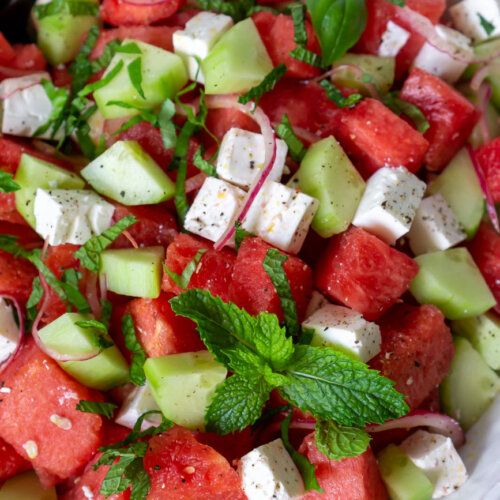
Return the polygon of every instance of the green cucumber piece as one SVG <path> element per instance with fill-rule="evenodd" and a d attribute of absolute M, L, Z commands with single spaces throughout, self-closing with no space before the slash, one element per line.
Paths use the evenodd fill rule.
<path fill-rule="evenodd" d="M 379 469 L 383 480 L 387 488 L 391 500 L 429 500 L 432 498 L 434 487 L 423 471 L 417 467 L 399 447 L 393 444 L 389 444 L 378 456 Z"/>
<path fill-rule="evenodd" d="M 312 145 L 308 150 L 302 161 L 298 174 L 298 188 L 307 194 L 319 200 L 320 204 L 312 222 L 312 227 L 320 236 L 327 238 L 335 234 L 341 233 L 347 229 L 353 218 L 365 188 L 365 183 L 337 141 L 332 137 L 328 137 Z"/>
<path fill-rule="evenodd" d="M 204 417 L 206 409 L 212 398 L 218 385 L 225 380 L 227 373 L 225 367 L 216 361 L 211 353 L 207 351 L 201 351 L 169 355 L 147 359 L 144 366 L 144 370 L 154 398 L 165 417 L 173 421 L 177 424 L 193 430 L 204 430 Z"/>
<path fill-rule="evenodd" d="M 465 148 L 460 150 L 443 171 L 431 184 L 428 189 L 428 194 L 440 193 L 451 208 L 464 229 L 469 239 L 473 237 L 478 228 L 484 213 L 485 202 L 483 193 L 469 156 Z"/>
<path fill-rule="evenodd" d="M 476 422 L 491 403 L 500 389 L 500 378 L 485 362 L 479 354 L 465 338 L 459 336 L 454 339 L 455 352 L 449 373 L 440 386 L 440 395 L 443 410 L 449 415 L 457 420 L 466 431 Z"/>
<path fill-rule="evenodd" d="M 451 325 L 453 332 L 467 339 L 483 358 L 490 368 L 496 370 L 500 370 L 500 320 L 495 314 L 488 312 L 486 314 L 464 319 L 453 321 Z"/>
<path fill-rule="evenodd" d="M 424 254 L 414 258 L 419 266 L 419 272 L 410 285 L 410 291 L 420 304 L 433 304 L 440 308 L 448 319 L 456 320 L 476 316 L 485 312 L 495 305 L 496 301 L 467 248 L 461 247 Z"/>
<path fill-rule="evenodd" d="M 101 253 L 101 260 L 100 273 L 106 275 L 107 287 L 110 291 L 123 295 L 137 297 L 152 298 L 156 298 L 160 295 L 160 291 L 162 274 L 162 265 L 165 255 L 165 249 L 161 246 L 149 247 L 127 249 L 120 249 L 106 250 Z"/>
<path fill-rule="evenodd" d="M 109 390 L 124 382 L 128 376 L 128 365 L 117 347 L 114 345 L 105 349 L 93 358 L 83 361 L 71 361 L 59 362 L 60 367 L 84 385 L 88 387 L 100 390 Z M 99 332 L 93 328 L 83 328 L 77 325 L 77 322 L 95 319 L 91 314 L 73 313 L 65 313 L 39 331 L 40 338 L 44 345 L 50 349 L 62 354 L 73 355 L 81 355 L 93 351 L 96 346 L 95 339 Z M 107 340 L 111 340 L 109 336 L 105 336 Z"/>
<path fill-rule="evenodd" d="M 80 173 L 85 179 L 96 191 L 105 196 L 126 205 L 133 205 L 156 204 L 170 199 L 174 194 L 175 186 L 164 171 L 157 164 L 142 148 L 137 141 L 118 141 L 90 163 Z"/>
<path fill-rule="evenodd" d="M 203 74 L 205 78 L 205 90 L 207 94 L 218 94 L 241 93 L 259 84 L 273 68 L 273 64 L 261 39 L 258 31 L 250 17 L 238 23 L 222 36 L 201 64 Z"/>
<path fill-rule="evenodd" d="M 371 75 L 374 79 L 381 93 L 385 94 L 389 91 L 394 82 L 395 70 L 395 58 L 377 56 L 365 54 L 353 54 L 347 53 L 339 59 L 333 64 L 333 68 L 344 65 L 353 65 L 359 67 L 364 74 Z M 361 90 L 364 95 L 369 95 L 365 85 L 356 78 L 357 76 L 352 70 L 347 69 L 336 72 L 332 80 L 334 84 Z"/>
<path fill-rule="evenodd" d="M 181 57 L 168 51 L 146 43 L 131 39 L 124 39 L 122 45 L 134 43 L 140 48 L 142 54 L 116 53 L 113 57 L 108 67 L 104 73 L 103 78 L 122 60 L 124 65 L 117 75 L 106 85 L 95 91 L 93 95 L 97 106 L 105 119 L 132 116 L 140 113 L 139 110 L 106 104 L 110 101 L 122 101 L 128 104 L 146 108 L 154 108 L 159 106 L 168 98 L 173 98 L 187 83 L 188 79 L 184 63 Z M 143 99 L 132 83 L 128 73 L 127 66 L 140 56 L 141 60 L 142 88 L 146 99 Z"/>
<path fill-rule="evenodd" d="M 33 470 L 21 473 L 5 481 L 0 488 L 0 500 L 57 500 L 57 495 L 55 487 L 44 489 L 40 482 L 39 478 Z"/>
<path fill-rule="evenodd" d="M 48 189 L 81 189 L 85 186 L 85 182 L 76 174 L 60 167 L 25 153 L 23 154 L 14 178 L 15 182 L 22 188 L 15 192 L 16 209 L 35 230 L 36 224 L 34 213 L 34 201 L 36 194 L 37 188 Z"/>

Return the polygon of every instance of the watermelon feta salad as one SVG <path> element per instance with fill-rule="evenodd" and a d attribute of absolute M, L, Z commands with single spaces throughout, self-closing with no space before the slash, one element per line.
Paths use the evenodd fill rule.
<path fill-rule="evenodd" d="M 464 0 L 447 7 L 445 0 L 258 0 L 36 0 L 28 21 L 37 43 L 17 43 L 3 11 L 0 50 L 0 499 L 123 500 L 265 500 L 269 499 L 426 500 L 456 493 L 469 477 L 459 450 L 500 391 L 500 228 L 495 204 L 500 198 L 500 2 Z"/>

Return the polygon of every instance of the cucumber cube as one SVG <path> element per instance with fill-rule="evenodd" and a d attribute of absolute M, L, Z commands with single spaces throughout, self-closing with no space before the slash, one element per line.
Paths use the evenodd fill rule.
<path fill-rule="evenodd" d="M 216 361 L 211 353 L 207 351 L 199 351 L 180 354 L 176 354 L 147 359 L 144 368 L 153 396 L 165 417 L 173 421 L 177 424 L 193 430 L 204 430 L 204 417 L 206 409 L 212 398 L 218 385 L 225 380 L 227 373 L 225 367 Z"/>
<path fill-rule="evenodd" d="M 448 375 L 440 386 L 440 392 L 442 407 L 446 413 L 457 420 L 466 431 L 476 422 L 491 403 L 500 390 L 500 378 L 494 371 L 490 369 L 479 354 L 472 346 L 469 341 L 462 337 L 456 337 L 454 341 L 455 347 L 455 354 Z"/>
<path fill-rule="evenodd" d="M 205 82 L 205 90 L 207 94 L 217 94 L 240 93 L 260 84 L 273 68 L 272 62 L 263 43 L 258 31 L 250 17 L 238 23 L 223 35 L 201 64 Z"/>
<path fill-rule="evenodd" d="M 59 362 L 60 367 L 85 386 L 100 390 L 109 390 L 124 382 L 128 375 L 128 365 L 117 347 L 113 346 L 105 349 L 95 357 L 84 361 L 71 361 Z M 80 355 L 90 352 L 96 348 L 95 339 L 99 332 L 92 328 L 83 328 L 77 325 L 76 322 L 94 319 L 92 315 L 79 313 L 65 313 L 39 331 L 39 335 L 44 345 L 53 350 L 62 354 L 73 355 Z"/>
<path fill-rule="evenodd" d="M 107 288 L 111 291 L 122 295 L 147 298 L 157 298 L 160 294 L 160 289 L 162 274 L 162 265 L 165 255 L 165 249 L 161 246 L 149 247 L 127 249 L 120 249 L 106 250 L 101 253 L 101 260 L 100 273 L 106 276 L 107 284 Z"/>
<path fill-rule="evenodd" d="M 175 186 L 166 174 L 157 164 L 142 148 L 136 141 L 118 141 L 84 168 L 80 173 L 96 191 L 105 196 L 126 205 L 133 205 L 156 204 L 170 199 L 174 194 Z"/>
<path fill-rule="evenodd" d="M 302 161 L 298 174 L 298 189 L 319 200 L 320 204 L 312 223 L 312 227 L 320 236 L 327 238 L 335 234 L 341 233 L 347 229 L 353 218 L 365 188 L 365 183 L 337 141 L 332 137 L 328 137 L 312 145 L 308 150 Z"/>
<path fill-rule="evenodd" d="M 448 319 L 456 320 L 476 316 L 485 312 L 496 304 L 496 301 L 467 249 L 462 247 L 420 255 L 414 259 L 419 265 L 419 272 L 410 285 L 410 291 L 420 304 L 433 304 L 440 308 Z"/>
<path fill-rule="evenodd" d="M 19 500 L 23 499 L 28 500 L 57 500 L 57 495 L 55 487 L 53 487 L 46 489 L 42 486 L 36 473 L 32 469 L 30 471 L 14 476 L 3 483 L 0 492 L 0 500 Z"/>
<path fill-rule="evenodd" d="M 108 105 L 108 101 L 122 101 L 129 104 L 145 108 L 154 108 L 159 106 L 168 98 L 173 98 L 181 88 L 185 86 L 188 80 L 186 70 L 181 57 L 168 51 L 143 42 L 131 39 L 124 39 L 122 45 L 134 43 L 139 47 L 141 54 L 119 53 L 115 54 L 104 74 L 103 79 L 122 60 L 124 65 L 117 75 L 106 85 L 100 88 L 93 93 L 98 108 L 105 119 L 138 115 L 140 110 L 130 109 L 114 105 Z M 127 69 L 128 65 L 139 56 L 141 60 L 141 72 L 142 80 L 141 85 L 146 99 L 143 99 L 132 83 Z"/>

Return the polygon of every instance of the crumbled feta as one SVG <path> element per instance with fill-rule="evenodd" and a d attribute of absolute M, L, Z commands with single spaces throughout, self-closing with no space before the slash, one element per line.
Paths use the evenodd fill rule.
<path fill-rule="evenodd" d="M 380 352 L 381 340 L 380 327 L 376 324 L 365 320 L 360 313 L 346 307 L 330 304 L 325 304 L 302 323 L 303 329 L 312 329 L 314 333 L 310 345 L 331 347 L 337 349 L 358 359 L 363 362 L 367 362 Z"/>
<path fill-rule="evenodd" d="M 381 42 L 378 49 L 378 56 L 387 57 L 396 57 L 400 50 L 407 42 L 410 37 L 410 33 L 406 30 L 390 20 L 387 23 L 386 29 L 381 38 Z"/>
<path fill-rule="evenodd" d="M 457 81 L 467 67 L 467 63 L 455 59 L 449 54 L 440 50 L 426 41 L 413 61 L 412 66 L 420 68 L 431 74 L 436 76 L 451 84 Z M 461 33 L 446 26 L 442 25 L 437 25 L 435 29 L 437 33 L 441 38 L 454 44 L 463 51 L 469 53 L 472 58 L 473 51 L 470 45 L 470 39 Z"/>
<path fill-rule="evenodd" d="M 461 242 L 466 239 L 466 234 L 451 208 L 441 194 L 438 193 L 423 199 L 418 208 L 408 236 L 410 247 L 415 255 L 419 255 L 424 253 L 448 249 Z"/>
<path fill-rule="evenodd" d="M 190 208 L 186 215 L 184 224 L 186 229 L 198 235 L 216 242 L 232 222 L 233 218 L 243 202 L 245 195 L 244 191 L 220 179 L 212 177 L 208 177 L 204 182 Z"/>
<path fill-rule="evenodd" d="M 237 128 L 231 128 L 225 135 L 222 141 L 219 152 L 217 162 L 217 173 L 219 177 L 244 189 L 248 189 L 262 168 L 265 157 L 265 151 L 264 138 L 262 134 L 258 134 Z M 286 159 L 288 149 L 285 142 L 281 140 L 277 140 L 277 148 L 276 159 L 274 163 L 273 168 L 268 178 L 270 180 L 279 181 L 282 175 Z"/>
<path fill-rule="evenodd" d="M 29 459 L 35 459 L 38 455 L 38 447 L 36 442 L 32 440 L 27 440 L 22 446 L 26 452 Z"/>
<path fill-rule="evenodd" d="M 48 237 L 50 245 L 57 245 L 69 243 L 82 245 L 92 237 L 99 234 L 111 226 L 114 206 L 109 203 L 91 190 L 60 189 L 48 190 L 38 188 L 34 202 L 34 213 L 36 221 L 36 230 L 44 239 Z"/>
<path fill-rule="evenodd" d="M 425 473 L 434 486 L 433 498 L 440 498 L 449 494 L 457 490 L 466 480 L 468 476 L 465 467 L 450 438 L 439 434 L 434 434 L 423 430 L 419 430 L 413 434 L 402 442 L 400 446 L 412 462 Z"/>
<path fill-rule="evenodd" d="M 13 355 L 17 348 L 19 341 L 19 328 L 15 321 L 13 309 L 4 299 L 0 298 L 0 365 L 6 361 L 9 357 Z"/>
<path fill-rule="evenodd" d="M 319 204 L 318 200 L 294 189 L 273 181 L 266 181 L 256 197 L 242 223 L 244 229 L 256 235 L 276 247 L 287 252 L 295 254 L 299 252 L 301 248 Z"/>
<path fill-rule="evenodd" d="M 206 58 L 212 48 L 225 32 L 227 32 L 233 25 L 233 21 L 231 17 L 221 14 L 217 14 L 207 11 L 203 11 L 191 18 L 186 24 L 184 30 L 176 31 L 173 35 L 173 44 L 175 53 L 181 56 L 185 63 L 190 79 L 204 84 L 204 78 L 200 66 L 200 62 Z"/>
<path fill-rule="evenodd" d="M 146 380 L 145 386 L 134 386 L 124 401 L 115 419 L 116 423 L 125 427 L 132 429 L 140 416 L 148 411 L 155 410 L 160 411 L 152 395 L 149 385 Z M 145 418 L 142 424 L 141 431 L 153 426 L 158 426 L 161 422 L 161 417 L 156 413 Z"/>
<path fill-rule="evenodd" d="M 495 36 L 500 34 L 500 5 L 498 0 L 463 0 L 449 7 L 448 11 L 453 21 L 454 26 L 463 33 L 477 42 L 485 39 L 491 36 Z M 493 26 L 493 30 L 489 35 L 482 25 L 480 15 Z"/>
<path fill-rule="evenodd" d="M 284 446 L 282 440 L 278 438 L 249 452 L 240 459 L 238 465 L 238 472 L 242 480 L 242 487 L 249 500 L 287 500 L 299 497 L 304 493 L 303 481 L 299 471 Z"/>
<path fill-rule="evenodd" d="M 326 297 L 322 294 L 316 290 L 313 290 L 306 310 L 305 317 L 306 319 L 314 313 L 325 305 L 330 303 Z"/>
<path fill-rule="evenodd" d="M 389 244 L 394 244 L 397 239 L 409 231 L 412 222 L 417 208 L 423 196 L 425 189 L 425 183 L 421 181 L 404 167 L 385 167 L 378 170 L 368 179 L 365 190 L 353 220 L 353 225 L 360 227 L 374 234 Z"/>

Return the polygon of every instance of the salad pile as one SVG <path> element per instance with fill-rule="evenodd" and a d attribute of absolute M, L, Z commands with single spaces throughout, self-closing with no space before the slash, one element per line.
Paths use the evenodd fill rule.
<path fill-rule="evenodd" d="M 500 32 L 500 2 L 463 0 L 446 9 L 446 0 L 265 0 L 37 0 L 29 18 L 37 43 L 13 44 L 0 34 L 0 499 L 272 499 L 425 500 L 455 493 L 469 477 L 459 452 L 468 432 L 500 392 L 500 229 L 495 205 L 500 199 Z"/>

